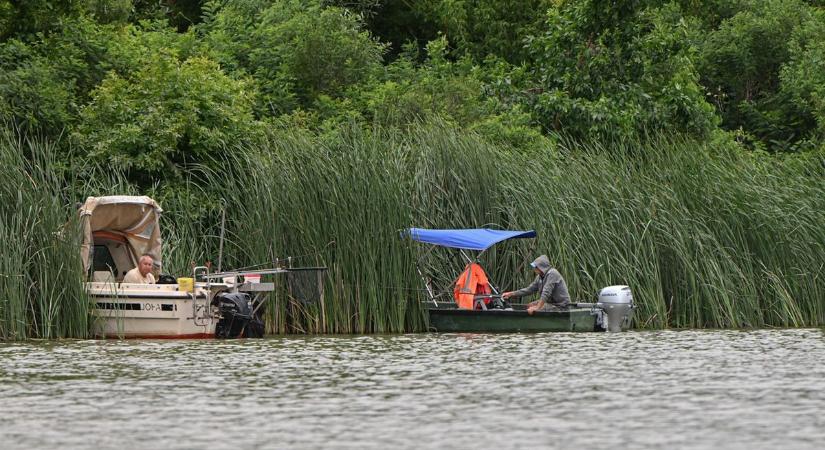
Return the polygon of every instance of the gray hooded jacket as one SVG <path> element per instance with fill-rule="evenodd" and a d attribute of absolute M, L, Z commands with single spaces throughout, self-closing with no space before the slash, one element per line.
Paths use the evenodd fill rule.
<path fill-rule="evenodd" d="M 532 265 L 543 273 L 537 276 L 534 280 L 528 287 L 518 290 L 513 293 L 513 297 L 520 297 L 538 292 L 540 296 L 539 298 L 547 304 L 551 304 L 560 307 L 566 307 L 570 304 L 570 299 L 566 283 L 560 273 L 556 269 L 551 267 L 549 259 L 546 255 L 541 255 L 533 261 Z"/>

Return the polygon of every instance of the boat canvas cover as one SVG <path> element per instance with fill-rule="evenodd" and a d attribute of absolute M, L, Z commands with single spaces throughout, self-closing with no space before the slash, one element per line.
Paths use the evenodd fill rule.
<path fill-rule="evenodd" d="M 110 232 L 124 237 L 132 254 L 136 259 L 145 253 L 153 257 L 155 266 L 159 271 L 161 267 L 162 245 L 159 223 L 159 219 L 162 210 L 154 200 L 145 196 L 107 196 L 105 197 L 88 197 L 79 211 L 83 235 L 82 239 L 81 252 L 85 272 L 89 272 L 92 246 L 94 245 L 94 233 L 100 231 Z"/>
<path fill-rule="evenodd" d="M 474 300 L 476 295 L 491 294 L 491 289 L 488 278 L 482 267 L 477 263 L 470 263 L 456 280 L 454 288 L 454 298 L 459 309 L 474 309 L 475 304 Z"/>
<path fill-rule="evenodd" d="M 532 230 L 526 231 L 497 230 L 489 229 L 433 229 L 411 228 L 406 231 L 411 239 L 420 242 L 432 244 L 446 247 L 470 250 L 484 251 L 499 242 L 510 239 L 517 238 L 531 238 L 536 237 L 536 232 Z"/>

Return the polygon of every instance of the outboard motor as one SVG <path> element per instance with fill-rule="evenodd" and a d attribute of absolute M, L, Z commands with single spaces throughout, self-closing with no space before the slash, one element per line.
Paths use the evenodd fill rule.
<path fill-rule="evenodd" d="M 633 299 L 630 287 L 622 285 L 616 285 L 603 288 L 599 293 L 598 302 L 594 305 L 604 311 L 604 318 L 606 322 L 605 327 L 609 332 L 619 332 L 628 327 L 631 321 L 634 307 L 633 303 Z"/>
<path fill-rule="evenodd" d="M 242 337 L 253 338 L 258 338 L 263 337 L 264 331 L 264 324 L 259 311 L 255 311 L 255 305 L 249 293 L 235 292 L 233 293 L 221 293 L 215 296 L 212 302 L 212 306 L 216 307 L 220 314 L 221 318 L 216 325 L 215 334 L 217 338 L 238 338 Z"/>

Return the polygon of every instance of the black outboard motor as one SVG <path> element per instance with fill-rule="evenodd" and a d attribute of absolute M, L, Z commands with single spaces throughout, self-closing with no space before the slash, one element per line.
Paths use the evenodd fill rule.
<path fill-rule="evenodd" d="M 215 296 L 212 301 L 212 305 L 218 308 L 221 318 L 216 325 L 215 334 L 217 338 L 237 338 L 241 337 L 252 338 L 259 338 L 264 336 L 264 323 L 261 317 L 260 309 L 255 312 L 255 305 L 250 295 L 246 293 L 237 292 L 235 293 L 221 293 Z"/>

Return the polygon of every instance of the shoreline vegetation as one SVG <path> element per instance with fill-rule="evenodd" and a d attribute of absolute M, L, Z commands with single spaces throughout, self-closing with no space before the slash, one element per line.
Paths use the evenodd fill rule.
<path fill-rule="evenodd" d="M 635 326 L 639 328 L 730 328 L 815 326 L 825 324 L 825 281 L 822 256 L 825 252 L 825 167 L 821 158 L 764 156 L 729 146 L 670 137 L 606 147 L 572 142 L 560 144 L 556 151 L 525 155 L 441 123 L 428 123 L 404 130 L 344 130 L 337 140 L 305 131 L 280 130 L 255 146 L 233 148 L 231 158 L 210 169 L 194 168 L 191 175 L 192 186 L 209 186 L 209 194 L 164 202 L 165 272 L 186 275 L 190 261 L 216 260 L 219 207 L 204 215 L 198 202 L 214 198 L 226 201 L 227 229 L 224 268 L 266 263 L 277 257 L 305 255 L 295 263 L 326 266 L 324 317 L 318 304 L 300 311 L 280 298 L 267 305 L 268 331 L 275 333 L 360 333 L 422 331 L 424 323 L 421 282 L 414 268 L 420 248 L 400 237 L 399 231 L 411 225 L 426 227 L 476 227 L 490 224 L 504 228 L 538 230 L 538 240 L 508 242 L 483 259 L 492 277 L 507 289 L 526 283 L 529 274 L 524 265 L 535 253 L 548 253 L 567 280 L 575 300 L 588 301 L 606 284 L 628 284 L 633 288 L 638 307 Z M 71 168 L 53 164 L 55 145 L 18 139 L 8 129 L 0 146 L 4 180 L 4 218 L 2 236 L 9 248 L 4 253 L 0 331 L 6 340 L 33 337 L 84 337 L 88 328 L 87 305 L 81 283 L 77 238 L 70 233 L 75 212 L 70 200 L 107 191 L 116 180 L 99 168 Z M 446 254 L 437 254 L 422 268 L 444 288 L 460 266 Z M 63 178 L 83 171 L 101 174 L 94 184 Z"/>
<path fill-rule="evenodd" d="M 399 236 L 409 226 L 436 228 L 492 227 L 537 230 L 538 239 L 497 245 L 481 261 L 502 290 L 524 285 L 531 276 L 525 264 L 544 252 L 565 277 L 576 301 L 591 301 L 602 286 L 631 285 L 637 303 L 636 328 L 732 328 L 822 326 L 825 320 L 825 9 L 820 0 L 645 1 L 525 0 L 518 9 L 501 0 L 396 2 L 384 0 L 35 0 L 20 2 L 0 0 L 0 240 L 0 340 L 87 337 L 92 324 L 79 261 L 76 205 L 90 195 L 149 195 L 163 206 L 164 272 L 185 277 L 192 262 L 216 261 L 222 211 L 227 211 L 223 268 L 239 268 L 292 256 L 298 265 L 327 266 L 324 305 L 300 306 L 272 297 L 265 312 L 269 333 L 392 333 L 425 330 L 424 289 L 415 267 L 423 249 Z M 462 266 L 456 256 L 434 251 L 421 261 L 421 270 L 444 290 Z"/>

